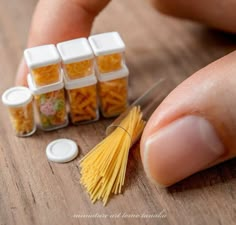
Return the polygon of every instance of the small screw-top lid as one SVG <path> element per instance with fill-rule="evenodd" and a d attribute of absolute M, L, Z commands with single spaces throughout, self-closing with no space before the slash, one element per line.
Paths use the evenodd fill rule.
<path fill-rule="evenodd" d="M 107 32 L 109 33 L 104 33 L 91 36 L 88 38 L 90 45 L 91 45 L 95 55 L 97 56 L 102 55 L 117 53 L 122 52 L 125 50 L 125 45 L 123 41 L 118 32 Z"/>
<path fill-rule="evenodd" d="M 97 77 L 100 82 L 104 82 L 117 79 L 125 77 L 129 75 L 129 71 L 126 65 L 124 63 L 122 66 L 122 69 L 112 72 L 106 73 L 101 73 L 97 72 Z"/>
<path fill-rule="evenodd" d="M 65 84 L 65 89 L 69 90 L 79 88 L 85 87 L 89 86 L 94 85 L 97 83 L 97 80 L 95 75 L 92 75 L 88 76 L 81 78 L 73 80 L 67 80 L 69 79 L 65 76 L 64 78 Z"/>
<path fill-rule="evenodd" d="M 2 100 L 3 104 L 8 105 L 6 106 L 17 107 L 23 106 L 25 105 L 32 101 L 32 96 L 31 92 L 28 88 L 19 86 L 15 87 L 13 87 L 5 91 L 2 96 Z"/>
<path fill-rule="evenodd" d="M 79 39 L 75 39 L 68 41 L 62 42 L 57 44 L 57 48 L 59 52 L 64 63 L 67 64 L 80 61 L 90 59 L 94 57 L 93 52 L 91 48 L 87 39 L 85 38 L 77 38 Z"/>
<path fill-rule="evenodd" d="M 62 60 L 61 59 L 56 47 L 52 44 L 48 44 L 50 45 L 45 45 L 29 48 L 24 51 L 24 58 L 25 56 L 26 63 L 30 69 L 38 68 L 40 67 L 58 63 Z"/>
<path fill-rule="evenodd" d="M 62 89 L 64 86 L 63 77 L 61 73 L 60 75 L 60 80 L 58 82 L 48 85 L 37 87 L 34 82 L 31 74 L 28 74 L 27 77 L 27 82 L 30 90 L 34 95 L 38 95 L 54 91 Z"/>
<path fill-rule="evenodd" d="M 77 144 L 73 141 L 69 139 L 57 139 L 48 144 L 48 145 L 46 148 L 46 155 L 48 159 L 48 160 L 59 163 L 63 163 L 68 162 L 74 159 L 78 154 L 78 148 Z"/>

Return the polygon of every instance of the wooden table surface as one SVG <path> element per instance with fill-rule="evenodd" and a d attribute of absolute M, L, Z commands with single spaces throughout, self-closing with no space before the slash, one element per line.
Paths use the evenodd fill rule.
<path fill-rule="evenodd" d="M 48 133 L 40 131 L 28 138 L 18 138 L 13 135 L 6 109 L 1 103 L 0 121 L 0 224 L 21 225 L 44 224 L 56 225 L 61 224 L 157 224 L 236 224 L 236 159 L 232 160 L 199 173 L 167 189 L 161 189 L 153 185 L 146 177 L 141 163 L 138 145 L 130 151 L 126 183 L 123 194 L 113 197 L 105 208 L 100 202 L 92 205 L 84 189 L 80 184 L 79 159 L 104 137 L 105 128 L 112 121 L 103 119 L 96 123 L 80 126 L 72 126 Z M 156 80 L 161 76 L 169 77 L 170 82 L 176 85 L 193 73 L 216 59 L 232 51 L 236 47 L 235 36 L 214 31 L 198 24 L 164 16 L 156 12 L 146 1 L 126 0 L 114 0 L 99 16 L 95 22 L 93 32 L 119 31 L 127 44 L 127 63 L 130 70 L 130 102 L 136 98 Z M 0 0 L 0 69 L 1 76 L 0 93 L 13 85 L 16 68 L 24 50 L 31 16 L 36 0 L 8 0 Z M 80 155 L 74 161 L 64 164 L 59 164 L 48 162 L 45 153 L 45 148 L 48 143 L 56 138 L 69 138 L 75 140 L 80 148 Z M 144 219 L 145 215 L 154 217 Z"/>

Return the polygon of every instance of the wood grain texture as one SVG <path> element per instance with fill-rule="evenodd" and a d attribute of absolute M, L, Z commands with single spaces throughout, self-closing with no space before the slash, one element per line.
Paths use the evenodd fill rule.
<path fill-rule="evenodd" d="M 130 154 L 125 187 L 123 195 L 114 196 L 105 209 L 101 203 L 91 204 L 87 195 L 79 182 L 80 175 L 78 165 L 79 159 L 103 138 L 105 129 L 111 120 L 101 120 L 95 123 L 78 127 L 72 126 L 56 131 L 47 133 L 39 131 L 30 138 L 16 138 L 11 129 L 5 107 L 1 103 L 0 120 L 0 225 L 63 224 L 155 224 L 228 224 L 235 224 L 236 218 L 236 160 L 232 160 L 215 167 L 199 173 L 167 189 L 160 189 L 149 182 L 144 173 L 140 159 L 138 144 L 131 150 Z M 156 80 L 161 76 L 167 76 L 172 83 L 177 84 L 196 71 L 211 62 L 235 49 L 235 36 L 221 33 L 208 29 L 200 25 L 187 21 L 175 19 L 161 15 L 155 11 L 144 1 L 128 0 L 115 0 L 99 15 L 94 24 L 93 32 L 119 31 L 127 44 L 127 63 L 130 69 L 130 102 L 136 98 Z M 0 93 L 2 94 L 5 89 L 13 85 L 16 68 L 25 47 L 26 38 L 31 16 L 37 0 L 8 0 L 0 0 L 0 66 L 1 70 Z M 48 143 L 57 138 L 70 138 L 76 141 L 80 148 L 80 156 L 72 162 L 65 164 L 49 163 L 46 158 L 45 148 Z M 165 210 L 166 218 L 126 218 L 133 215 L 151 214 L 156 215 Z M 98 215 L 97 218 L 75 218 L 74 214 L 81 215 Z M 113 214 L 118 214 L 116 218 L 109 218 Z M 102 214 L 108 218 L 101 218 Z"/>

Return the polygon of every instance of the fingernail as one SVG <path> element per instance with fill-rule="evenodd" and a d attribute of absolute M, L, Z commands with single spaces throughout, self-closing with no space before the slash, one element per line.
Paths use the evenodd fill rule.
<path fill-rule="evenodd" d="M 218 159 L 224 152 L 224 147 L 219 138 L 213 126 L 204 118 L 196 116 L 185 116 L 160 129 L 146 140 L 144 144 L 144 168 L 146 173 L 149 178 L 162 186 L 169 186 L 207 167 L 211 163 Z"/>

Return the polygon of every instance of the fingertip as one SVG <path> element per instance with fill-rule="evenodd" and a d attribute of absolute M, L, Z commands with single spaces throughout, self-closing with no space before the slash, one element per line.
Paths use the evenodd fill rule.
<path fill-rule="evenodd" d="M 167 187 L 197 172 L 206 168 L 211 163 L 217 160 L 225 153 L 225 149 L 212 125 L 205 119 L 201 117 L 189 115 L 172 122 L 164 127 L 153 132 L 152 135 L 147 135 L 142 147 L 143 155 L 143 164 L 146 174 L 149 179 L 160 187 Z"/>

